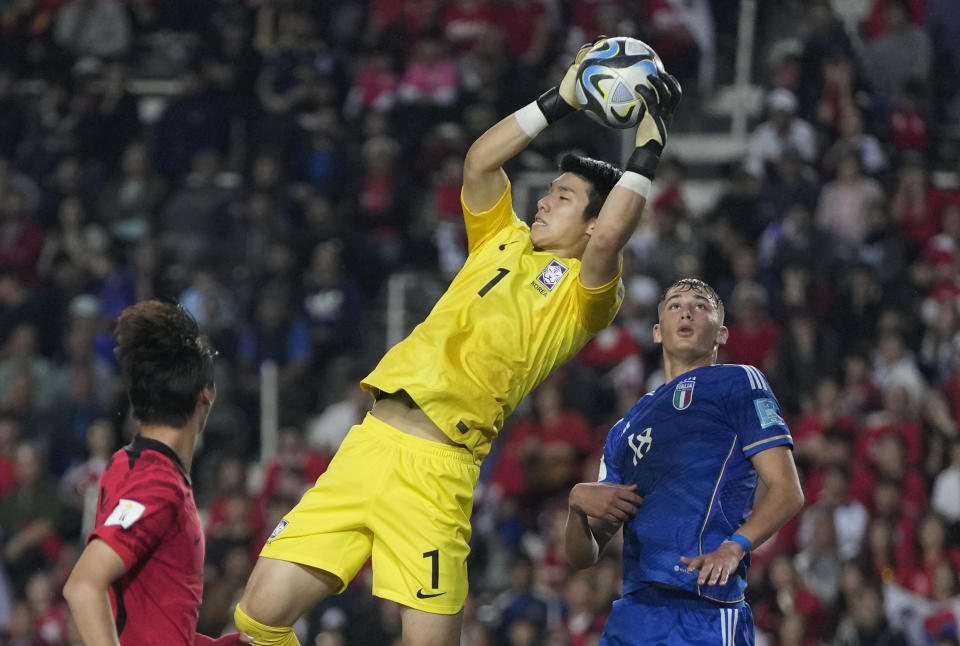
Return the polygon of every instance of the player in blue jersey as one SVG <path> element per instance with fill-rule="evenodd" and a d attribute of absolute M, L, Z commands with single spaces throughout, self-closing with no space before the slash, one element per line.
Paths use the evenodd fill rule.
<path fill-rule="evenodd" d="M 571 492 L 564 545 L 571 565 L 578 569 L 594 565 L 611 537 L 623 526 L 623 597 L 614 603 L 600 646 L 652 644 L 752 646 L 754 633 L 751 612 L 744 599 L 750 550 L 765 541 L 802 508 L 803 496 L 792 454 L 792 437 L 781 416 L 778 403 L 762 373 L 752 366 L 716 364 L 718 346 L 727 340 L 723 304 L 711 286 L 697 279 L 682 279 L 670 287 L 659 304 L 659 323 L 653 327 L 654 341 L 661 343 L 666 383 L 643 397 L 608 433 L 597 483 L 578 483 Z"/>

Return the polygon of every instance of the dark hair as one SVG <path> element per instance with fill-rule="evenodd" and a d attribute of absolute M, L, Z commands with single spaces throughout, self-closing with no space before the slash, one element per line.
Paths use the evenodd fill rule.
<path fill-rule="evenodd" d="M 117 343 L 114 353 L 119 364 L 125 388 L 133 410 L 133 416 L 142 423 L 169 425 L 175 427 L 183 427 L 195 411 L 198 396 L 204 388 L 214 385 L 214 358 L 216 354 L 206 338 L 200 334 L 198 323 L 180 304 L 155 300 L 149 300 L 134 304 L 124 310 L 117 321 L 113 335 Z"/>
<path fill-rule="evenodd" d="M 905 14 L 909 20 L 911 16 L 910 6 L 907 0 L 886 0 L 883 3 L 884 8 L 892 7 L 896 8 L 900 8 Z"/>
<path fill-rule="evenodd" d="M 841 476 L 849 485 L 849 483 L 851 476 L 851 470 L 849 465 L 845 464 L 831 464 L 824 465 L 823 473 L 825 474 L 834 473 Z"/>
<path fill-rule="evenodd" d="M 559 169 L 564 172 L 568 172 L 578 176 L 591 184 L 588 204 L 584 212 L 584 221 L 597 216 L 608 195 L 623 173 L 621 169 L 610 163 L 571 153 L 567 153 L 563 156 L 559 165 Z"/>
<path fill-rule="evenodd" d="M 688 277 L 678 280 L 667 288 L 661 296 L 660 301 L 661 305 L 670 291 L 676 289 L 683 291 L 689 291 L 691 290 L 699 292 L 713 303 L 719 313 L 721 324 L 725 316 L 725 308 L 723 302 L 715 290 L 708 284 L 701 279 Z M 658 304 L 658 312 L 660 307 Z"/>

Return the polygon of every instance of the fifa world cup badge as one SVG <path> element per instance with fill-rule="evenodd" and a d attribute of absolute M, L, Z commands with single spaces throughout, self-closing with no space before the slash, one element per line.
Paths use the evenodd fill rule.
<path fill-rule="evenodd" d="M 695 385 L 696 377 L 690 377 L 677 384 L 673 397 L 673 405 L 676 410 L 684 410 L 691 405 Z"/>

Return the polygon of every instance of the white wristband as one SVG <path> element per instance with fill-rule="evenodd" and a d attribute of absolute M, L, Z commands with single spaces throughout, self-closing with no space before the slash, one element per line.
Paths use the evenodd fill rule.
<path fill-rule="evenodd" d="M 623 187 L 636 193 L 647 199 L 652 184 L 651 179 L 633 171 L 625 171 L 617 182 L 617 186 Z"/>
<path fill-rule="evenodd" d="M 528 137 L 533 138 L 543 130 L 548 124 L 547 118 L 536 102 L 534 101 L 515 112 L 514 115 L 520 127 Z"/>

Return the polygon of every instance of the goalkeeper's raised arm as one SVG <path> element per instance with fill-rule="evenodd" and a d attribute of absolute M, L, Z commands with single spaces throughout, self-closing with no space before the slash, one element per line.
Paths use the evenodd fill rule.
<path fill-rule="evenodd" d="M 501 166 L 520 152 L 548 125 L 580 109 L 574 91 L 578 67 L 585 54 L 593 47 L 594 43 L 587 43 L 581 47 L 565 74 L 559 87 L 550 88 L 536 100 L 503 119 L 489 129 L 475 141 L 468 151 L 465 159 L 463 178 L 463 199 L 466 206 L 474 213 L 481 213 L 494 205 L 506 189 L 506 176 Z"/>
<path fill-rule="evenodd" d="M 663 72 L 648 78 L 649 87 L 643 84 L 635 89 L 644 97 L 645 113 L 638 123 L 635 149 L 623 173 L 600 207 L 590 194 L 591 205 L 584 212 L 587 220 L 596 218 L 587 228 L 583 246 L 575 245 L 570 249 L 552 248 L 558 252 L 568 251 L 582 259 L 581 281 L 587 288 L 605 285 L 619 273 L 621 251 L 639 223 L 654 174 L 666 141 L 668 124 L 680 100 L 681 88 L 673 75 Z M 574 95 L 578 69 L 582 60 L 596 43 L 589 43 L 581 47 L 559 85 L 548 90 L 537 99 L 495 124 L 473 143 L 465 158 L 462 199 L 468 213 L 480 214 L 489 210 L 502 198 L 508 184 L 502 165 L 522 151 L 546 126 L 582 108 Z M 561 168 L 579 175 L 573 168 Z M 538 202 L 538 215 L 544 210 Z M 535 218 L 534 226 L 544 223 Z M 539 245 L 534 233 L 534 245 Z"/>
<path fill-rule="evenodd" d="M 581 282 L 587 287 L 595 287 L 606 284 L 618 274 L 621 252 L 639 223 L 656 169 L 667 139 L 667 128 L 681 97 L 681 87 L 673 76 L 665 72 L 648 78 L 651 87 L 639 86 L 635 89 L 644 97 L 646 113 L 638 123 L 635 141 L 635 150 L 627 162 L 625 171 L 604 202 L 582 257 Z"/>

